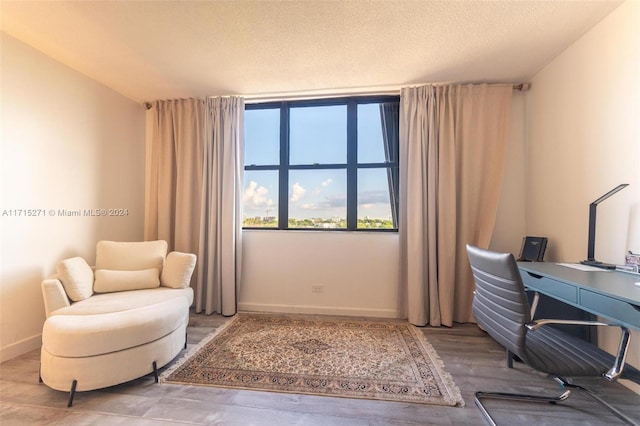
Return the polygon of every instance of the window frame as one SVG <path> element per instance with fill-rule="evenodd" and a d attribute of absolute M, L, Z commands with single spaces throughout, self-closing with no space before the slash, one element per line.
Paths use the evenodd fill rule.
<path fill-rule="evenodd" d="M 395 161 L 358 163 L 358 130 L 357 126 L 358 106 L 362 104 L 400 102 L 400 95 L 383 95 L 379 96 L 346 97 L 254 103 L 245 103 L 245 110 L 274 109 L 279 109 L 280 117 L 279 164 L 254 164 L 244 165 L 244 171 L 278 171 L 278 227 L 259 227 L 243 226 L 244 229 L 307 231 L 333 231 L 398 232 L 398 212 L 393 213 L 398 204 L 398 200 L 390 199 L 390 207 L 392 211 L 392 216 L 396 218 L 395 228 L 358 228 L 358 169 L 383 169 L 393 171 L 397 184 L 399 169 L 398 143 L 395 147 Z M 346 228 L 289 228 L 289 172 L 295 170 L 346 170 Z M 333 106 L 345 105 L 347 109 L 347 157 L 345 163 L 309 164 L 290 164 L 290 112 L 292 108 Z M 397 198 L 398 188 L 394 192 Z"/>

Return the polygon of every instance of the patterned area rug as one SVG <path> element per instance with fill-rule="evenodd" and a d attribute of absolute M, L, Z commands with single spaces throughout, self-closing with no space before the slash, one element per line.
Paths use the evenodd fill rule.
<path fill-rule="evenodd" d="M 344 397 L 399 401 L 451 406 L 465 406 L 460 392 L 435 351 L 419 329 L 405 322 L 395 321 L 335 320 L 304 316 L 242 313 L 237 315 L 160 375 L 162 382 Z"/>

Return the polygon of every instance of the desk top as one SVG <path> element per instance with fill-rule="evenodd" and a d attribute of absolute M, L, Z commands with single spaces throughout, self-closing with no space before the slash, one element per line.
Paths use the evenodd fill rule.
<path fill-rule="evenodd" d="M 518 262 L 519 269 L 538 275 L 552 277 L 557 280 L 570 284 L 625 301 L 634 305 L 640 306 L 640 287 L 633 284 L 640 281 L 640 276 L 617 271 L 606 270 L 598 271 L 584 271 L 550 262 Z"/>

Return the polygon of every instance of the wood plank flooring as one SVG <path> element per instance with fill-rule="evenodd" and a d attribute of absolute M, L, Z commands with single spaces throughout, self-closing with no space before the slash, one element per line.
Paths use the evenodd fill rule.
<path fill-rule="evenodd" d="M 473 395 L 476 390 L 511 392 L 543 392 L 549 394 L 560 394 L 558 385 L 550 379 L 518 363 L 511 370 L 506 367 L 503 349 L 473 324 L 457 324 L 451 328 L 422 328 L 423 333 L 435 348 L 460 389 L 467 405 L 462 408 L 443 407 L 417 404 L 263 392 L 155 383 L 151 375 L 127 383 L 102 390 L 78 393 L 71 408 L 66 407 L 68 394 L 49 389 L 46 385 L 38 383 L 39 351 L 34 351 L 0 364 L 0 422 L 1 426 L 20 425 L 125 425 L 130 426 L 165 425 L 310 425 L 389 426 L 410 425 L 480 425 L 486 424 L 474 402 Z M 556 405 L 495 401 L 486 402 L 499 425 L 615 425 L 624 423 L 610 414 L 588 396 L 574 391 L 567 402 Z M 610 383 L 602 379 L 582 379 L 575 382 L 591 389 L 629 416 L 640 421 L 640 396 L 618 383 Z M 188 332 L 188 349 L 229 319 L 216 315 L 208 316 L 192 314 Z"/>

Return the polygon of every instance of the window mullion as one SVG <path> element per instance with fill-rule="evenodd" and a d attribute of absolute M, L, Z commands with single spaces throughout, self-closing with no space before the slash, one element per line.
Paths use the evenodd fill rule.
<path fill-rule="evenodd" d="M 278 195 L 279 205 L 278 229 L 288 229 L 288 219 L 289 215 L 288 210 L 289 155 L 289 105 L 285 102 L 283 102 L 280 109 L 280 155 L 279 178 L 279 197 Z"/>
<path fill-rule="evenodd" d="M 357 197 L 358 193 L 357 186 L 357 107 L 355 100 L 349 100 L 347 107 L 347 230 L 357 230 Z"/>

